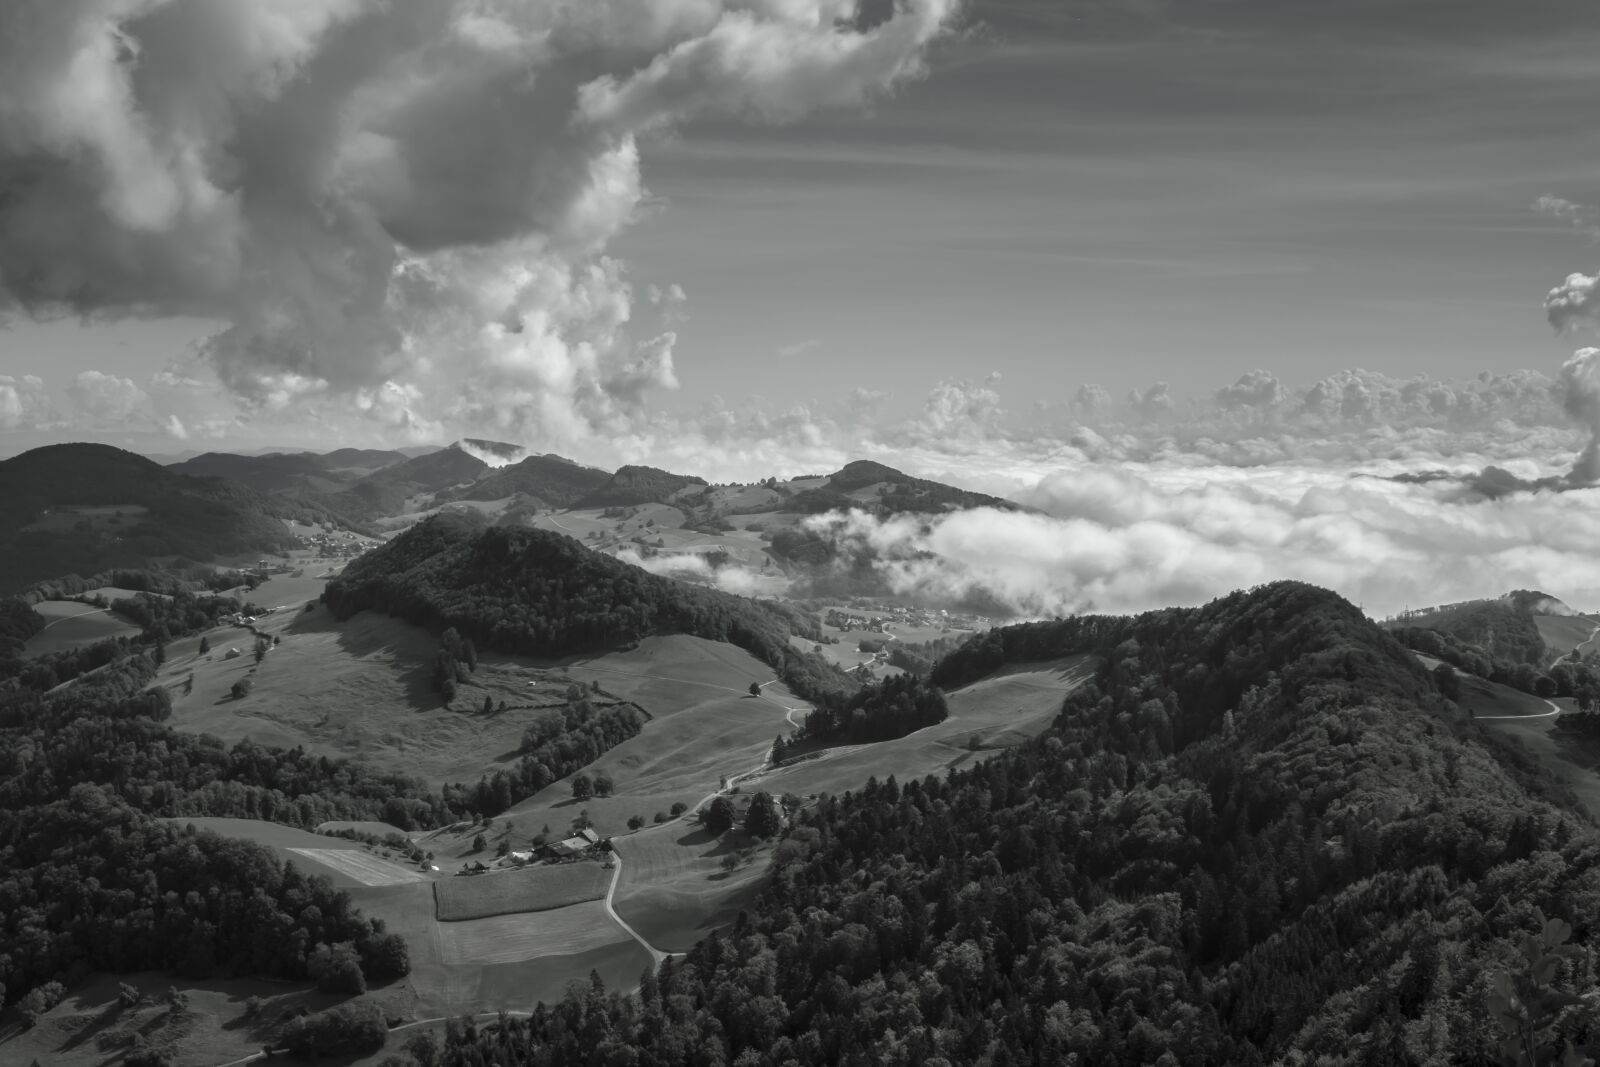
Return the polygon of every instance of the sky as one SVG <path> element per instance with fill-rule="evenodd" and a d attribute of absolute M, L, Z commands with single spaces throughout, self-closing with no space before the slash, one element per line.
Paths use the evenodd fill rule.
<path fill-rule="evenodd" d="M 646 325 L 648 288 L 682 291 L 674 316 L 673 388 L 652 389 L 648 409 L 690 416 L 707 404 L 823 407 L 857 388 L 886 394 L 880 410 L 911 416 L 937 381 L 990 377 L 1013 421 L 1089 382 L 1121 394 L 1165 380 L 1178 395 L 1202 395 L 1257 367 L 1302 386 L 1349 367 L 1450 379 L 1528 367 L 1552 374 L 1572 348 L 1538 313 L 1545 292 L 1594 258 L 1592 237 L 1533 205 L 1550 195 L 1581 204 L 1592 189 L 1593 140 L 1577 121 L 1592 93 L 1591 58 L 1600 28 L 1577 3 L 1543 3 L 1538 19 L 1485 0 L 1322 3 L 1242 0 L 1177 3 L 976 0 L 917 49 L 923 70 L 875 80 L 860 101 L 774 117 L 712 109 L 639 133 L 641 194 L 635 211 L 603 242 L 636 291 L 634 323 Z M 14 306 L 0 340 L 0 370 L 42 378 L 62 415 L 61 433 L 109 426 L 104 412 L 76 411 L 66 390 L 83 371 L 123 377 L 149 395 L 151 380 L 227 324 L 169 308 Z M 212 427 L 218 438 L 328 442 L 346 435 L 393 439 L 471 432 L 470 417 L 420 426 L 294 425 L 292 404 L 275 409 L 247 395 L 245 419 Z M 583 435 L 500 419 L 491 428 L 582 451 Z M 138 411 L 157 429 L 169 413 L 204 421 L 202 410 L 168 399 Z M 78 3 L 85 10 L 186 5 Z"/>
<path fill-rule="evenodd" d="M 1063 526 L 956 531 L 935 550 L 920 530 L 851 530 L 908 557 L 967 562 L 906 580 L 1004 586 L 1039 610 L 1151 606 L 1274 576 L 1312 575 L 1371 602 L 1442 600 L 1482 583 L 1569 585 L 1600 603 L 1600 576 L 1578 557 L 1600 452 L 1600 372 L 1588 348 L 1600 324 L 1595 136 L 1589 131 L 1600 24 L 1575 0 L 1545 0 L 1532 11 L 1493 0 L 304 0 L 61 0 L 0 7 L 0 455 L 56 440 L 98 438 L 159 455 L 236 448 L 442 443 L 464 436 L 498 439 L 604 466 L 639 461 L 727 481 L 824 470 L 863 456 L 1024 501 Z"/>

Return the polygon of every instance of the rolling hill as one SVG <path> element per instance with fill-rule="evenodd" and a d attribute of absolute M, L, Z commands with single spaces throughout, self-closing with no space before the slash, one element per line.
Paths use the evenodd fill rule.
<path fill-rule="evenodd" d="M 0 513 L 0 592 L 15 591 L 31 583 L 71 573 L 92 574 L 118 566 L 141 566 L 153 557 L 180 556 L 203 561 L 230 554 L 278 552 L 292 542 L 270 499 L 236 482 L 219 478 L 197 478 L 175 473 L 143 457 L 105 445 L 67 444 L 38 448 L 0 463 L 0 497 L 7 505 Z"/>
<path fill-rule="evenodd" d="M 554 656 L 619 647 L 653 634 L 685 633 L 738 645 L 772 667 L 794 690 L 811 699 L 854 689 L 842 673 L 815 654 L 798 652 L 788 640 L 794 632 L 815 639 L 820 633 L 814 620 L 799 612 L 662 577 L 588 549 L 569 536 L 541 530 L 487 527 L 480 518 L 440 513 L 353 562 L 326 588 L 324 599 L 341 619 L 370 607 L 437 629 L 453 627 L 485 648 L 535 656 Z"/>
<path fill-rule="evenodd" d="M 536 506 L 562 509 L 574 506 L 612 481 L 612 475 L 599 469 L 583 466 L 556 455 L 528 456 L 520 461 L 485 473 L 471 485 L 439 494 L 438 501 L 470 500 L 489 501 L 521 496 Z"/>

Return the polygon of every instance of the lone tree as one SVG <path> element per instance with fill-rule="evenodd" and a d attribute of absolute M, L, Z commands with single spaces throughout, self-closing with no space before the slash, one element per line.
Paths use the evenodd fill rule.
<path fill-rule="evenodd" d="M 1453 666 L 1447 663 L 1440 663 L 1432 672 L 1437 687 L 1442 695 L 1453 701 L 1461 700 L 1462 690 L 1460 679 Z"/>
<path fill-rule="evenodd" d="M 205 654 L 209 652 L 211 647 L 208 637 L 203 636 L 199 646 L 199 654 Z"/>
<path fill-rule="evenodd" d="M 781 831 L 782 823 L 776 809 L 774 798 L 766 792 L 758 792 L 752 798 L 746 813 L 744 829 L 753 836 L 764 839 L 772 837 Z"/>
<path fill-rule="evenodd" d="M 614 782 L 608 775 L 597 773 L 593 780 L 593 788 L 595 796 L 604 797 L 613 795 L 615 787 Z"/>
<path fill-rule="evenodd" d="M 730 801 L 726 797 L 718 796 L 713 800 L 704 813 L 703 822 L 709 832 L 714 836 L 719 836 L 731 829 L 735 821 L 735 811 Z"/>
<path fill-rule="evenodd" d="M 574 798 L 580 800 L 586 800 L 592 798 L 595 794 L 595 784 L 588 774 L 580 773 L 571 779 L 571 791 Z"/>
<path fill-rule="evenodd" d="M 749 688 L 749 694 L 754 697 L 759 697 L 761 694 L 761 687 L 759 683 L 755 682 L 751 682 Z"/>

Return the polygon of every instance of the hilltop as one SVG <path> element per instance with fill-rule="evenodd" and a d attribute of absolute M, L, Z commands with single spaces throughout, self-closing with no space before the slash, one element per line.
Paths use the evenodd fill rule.
<path fill-rule="evenodd" d="M 814 619 L 778 606 L 674 581 L 590 550 L 570 537 L 542 530 L 490 527 L 470 515 L 445 514 L 433 517 L 356 560 L 328 585 L 323 598 L 341 619 L 365 609 L 381 610 L 436 629 L 452 627 L 484 647 L 540 657 L 617 648 L 652 634 L 684 633 L 739 645 L 776 670 L 796 691 L 808 696 L 852 689 L 841 673 L 817 656 L 798 652 L 789 641 L 794 633 L 814 640 L 820 635 Z"/>
<path fill-rule="evenodd" d="M 203 561 L 230 554 L 278 552 L 292 542 L 269 499 L 237 482 L 221 478 L 198 478 L 174 473 L 143 457 L 107 445 L 67 444 L 35 449 L 0 463 L 0 499 L 7 501 L 0 513 L 0 592 L 15 591 L 31 583 L 71 573 L 92 574 L 120 566 L 141 566 L 153 557 L 184 557 Z"/>

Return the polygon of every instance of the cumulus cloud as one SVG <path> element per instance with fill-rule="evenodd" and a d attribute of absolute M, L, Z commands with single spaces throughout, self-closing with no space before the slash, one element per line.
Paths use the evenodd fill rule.
<path fill-rule="evenodd" d="M 992 372 L 978 382 L 958 379 L 941 380 L 929 391 L 922 416 L 901 429 L 900 436 L 913 440 L 922 439 L 941 442 L 950 447 L 979 443 L 993 436 L 1000 430 L 1005 411 L 995 387 L 1002 377 L 998 372 Z"/>
<path fill-rule="evenodd" d="M 0 207 L 0 313 L 195 316 L 226 322 L 199 354 L 247 417 L 357 411 L 394 437 L 421 437 L 453 424 L 548 444 L 606 437 L 635 424 L 650 393 L 676 386 L 673 325 L 682 321 L 683 291 L 667 284 L 637 297 L 624 265 L 604 254 L 644 198 L 641 142 L 651 134 L 703 114 L 784 122 L 821 107 L 854 106 L 920 73 L 923 51 L 956 16 L 958 0 L 908 0 L 869 20 L 854 0 L 309 0 L 285 4 L 230 0 L 62 0 L 0 6 L 0 163 L 9 183 Z"/>
<path fill-rule="evenodd" d="M 131 379 L 93 370 L 80 372 L 67 388 L 67 394 L 88 425 L 97 428 L 121 428 L 135 422 L 148 422 L 152 417 L 149 395 Z"/>
<path fill-rule="evenodd" d="M 31 375 L 20 376 L 0 375 L 0 430 L 9 431 L 42 429 L 55 421 L 56 413 L 49 399 L 44 382 L 41 378 Z"/>
<path fill-rule="evenodd" d="M 1596 288 L 1600 281 L 1600 277 L 1575 272 L 1570 274 L 1562 284 L 1555 287 L 1547 294 L 1544 305 L 1548 321 L 1556 330 L 1564 333 L 1582 329 L 1593 329 L 1597 324 Z"/>

